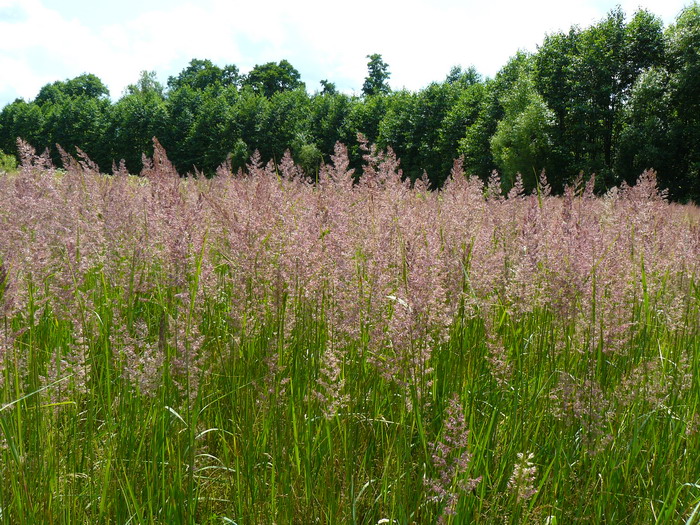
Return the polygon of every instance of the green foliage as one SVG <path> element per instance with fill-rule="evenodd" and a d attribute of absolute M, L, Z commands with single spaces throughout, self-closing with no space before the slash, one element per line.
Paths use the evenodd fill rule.
<path fill-rule="evenodd" d="M 37 105 L 43 105 L 47 103 L 58 104 L 66 98 L 74 98 L 82 96 L 90 98 L 99 98 L 106 99 L 109 95 L 109 91 L 100 79 L 96 76 L 92 74 L 84 74 L 69 80 L 63 81 L 57 81 L 42 87 L 34 101 Z"/>
<path fill-rule="evenodd" d="M 682 198 L 700 200 L 700 52 L 700 4 L 695 3 L 682 11 L 675 24 L 669 29 L 667 37 L 667 47 L 669 79 L 669 92 L 672 104 L 672 131 L 678 153 L 676 168 L 687 179 L 679 184 L 686 191 Z"/>
<path fill-rule="evenodd" d="M 378 146 L 383 149 L 391 147 L 406 165 L 413 166 L 417 156 L 418 141 L 420 137 L 416 137 L 419 109 L 419 95 L 406 90 L 400 90 L 392 93 L 386 97 L 386 111 L 379 123 L 377 141 Z"/>
<path fill-rule="evenodd" d="M 217 94 L 206 92 L 202 97 L 196 120 L 192 125 L 186 139 L 187 151 L 197 161 L 186 168 L 189 172 L 196 168 L 211 174 L 223 161 L 233 148 L 238 135 L 232 132 L 231 125 L 231 110 L 238 96 L 237 90 L 232 86 Z"/>
<path fill-rule="evenodd" d="M 105 139 L 111 116 L 111 103 L 107 97 L 109 92 L 100 79 L 93 74 L 85 74 L 72 79 L 47 84 L 42 88 L 34 101 L 29 103 L 19 100 L 5 107 L 0 115 L 0 147 L 8 151 L 15 151 L 15 142 L 18 137 L 41 149 L 49 148 L 55 162 L 60 162 L 60 157 L 54 145 L 59 144 L 69 152 L 75 153 L 75 146 L 79 147 L 100 165 L 111 164 L 109 145 Z"/>
<path fill-rule="evenodd" d="M 240 77 L 238 68 L 234 65 L 228 65 L 223 68 L 216 66 L 210 60 L 192 59 L 187 67 L 180 72 L 177 77 L 169 77 L 168 82 L 168 87 L 172 92 L 187 86 L 196 90 L 203 90 L 214 87 L 220 87 L 237 86 L 240 82 Z"/>
<path fill-rule="evenodd" d="M 217 66 L 210 60 L 194 59 L 163 88 L 154 72 L 144 72 L 113 104 L 102 81 L 91 73 L 43 86 L 34 101 L 15 100 L 0 111 L 0 148 L 14 154 L 18 136 L 40 149 L 48 148 L 57 162 L 56 142 L 73 154 L 78 146 L 104 168 L 124 157 L 130 170 L 138 172 L 142 153 L 151 151 L 151 138 L 156 135 L 166 147 L 175 166 L 184 173 L 198 170 L 211 174 L 233 152 L 236 166 L 244 166 L 243 156 L 259 150 L 261 161 L 279 160 L 288 148 L 298 158 L 303 148 L 308 169 L 319 157 L 328 162 L 337 141 L 348 145 L 352 168 L 359 169 L 364 161 L 356 137 L 359 132 L 371 143 L 392 148 L 398 155 L 404 175 L 414 180 L 426 173 L 433 188 L 440 187 L 449 175 L 454 158 L 462 157 L 465 171 L 485 179 L 495 170 L 503 171 L 505 185 L 512 183 L 515 172 L 522 172 L 527 187 L 534 185 L 534 175 L 544 168 L 553 191 L 559 192 L 580 173 L 596 173 L 597 191 L 636 179 L 645 168 L 657 168 L 660 182 L 679 200 L 700 199 L 700 60 L 700 9 L 696 3 L 683 10 L 674 24 L 664 32 L 660 18 L 642 9 L 627 19 L 619 6 L 591 26 L 546 35 L 535 54 L 517 52 L 493 78 L 483 79 L 474 68 L 453 67 L 442 82 L 434 82 L 417 92 L 391 92 L 389 67 L 380 54 L 368 54 L 367 73 L 360 96 L 342 94 L 331 80 L 321 80 L 321 90 L 310 96 L 298 71 L 286 60 L 257 65 L 246 75 L 241 75 L 236 65 Z"/>
<path fill-rule="evenodd" d="M 240 91 L 240 95 L 232 109 L 229 134 L 236 137 L 241 137 L 251 151 L 258 149 L 265 144 L 266 136 L 266 131 L 264 127 L 266 116 L 269 114 L 271 102 L 268 98 L 261 94 L 256 93 L 252 88 L 247 87 Z"/>
<path fill-rule="evenodd" d="M 320 81 L 322 88 L 321 95 L 337 95 L 338 93 L 336 84 L 325 79 Z"/>
<path fill-rule="evenodd" d="M 536 87 L 555 116 L 554 145 L 551 164 L 552 170 L 567 177 L 582 171 L 586 173 L 595 172 L 603 176 L 600 180 L 609 185 L 617 182 L 612 169 L 622 127 L 621 116 L 636 78 L 647 69 L 663 62 L 663 36 L 661 20 L 645 11 L 638 11 L 630 22 L 626 24 L 623 12 L 618 7 L 598 23 L 584 30 L 573 28 L 567 33 L 559 33 L 547 36 L 535 56 L 534 78 Z"/>
<path fill-rule="evenodd" d="M 503 100 L 510 96 L 516 84 L 524 71 L 529 71 L 531 67 L 531 58 L 524 53 L 518 51 L 497 74 L 494 79 L 489 79 L 481 89 L 469 88 L 475 93 L 469 97 L 465 115 L 468 120 L 465 132 L 459 140 L 458 152 L 464 159 L 464 168 L 468 173 L 476 175 L 486 179 L 497 166 L 493 156 L 491 145 L 491 139 L 496 132 L 498 122 L 504 118 L 505 112 L 503 105 Z"/>
<path fill-rule="evenodd" d="M 514 185 L 516 173 L 521 173 L 526 190 L 531 190 L 536 187 L 538 177 L 541 171 L 547 169 L 547 158 L 552 147 L 551 131 L 554 125 L 554 115 L 535 88 L 531 73 L 523 69 L 510 91 L 503 95 L 500 101 L 504 111 L 504 116 L 498 123 L 496 129 L 490 141 L 492 154 L 506 182 L 506 188 Z"/>
<path fill-rule="evenodd" d="M 142 167 L 142 156 L 152 154 L 152 138 L 164 135 L 168 118 L 167 109 L 163 98 L 154 91 L 143 93 L 137 93 L 125 95 L 112 107 L 110 126 L 106 133 L 109 136 L 114 158 L 123 159 L 129 171 L 133 173 L 139 173 Z"/>
<path fill-rule="evenodd" d="M 440 150 L 448 157 L 453 157 L 455 151 L 473 161 L 474 155 L 465 155 L 469 148 L 466 143 L 472 144 L 471 140 L 474 140 L 475 150 L 480 148 L 488 154 L 490 150 L 476 140 L 477 133 L 475 132 L 478 126 L 479 119 L 485 119 L 484 113 L 486 86 L 482 81 L 468 85 L 458 92 L 456 101 L 448 110 L 442 122 L 439 132 L 439 138 Z M 490 166 L 486 168 L 474 168 L 480 163 L 476 162 L 468 162 L 469 167 L 476 170 L 470 172 L 474 174 L 487 174 L 490 170 Z M 465 147 L 461 150 L 461 142 Z M 470 135 L 469 141 L 465 138 Z"/>
<path fill-rule="evenodd" d="M 17 151 L 17 138 L 22 138 L 37 147 L 47 147 L 48 143 L 45 136 L 45 117 L 40 107 L 35 103 L 28 103 L 21 99 L 17 99 L 12 103 L 5 106 L 0 113 L 0 149 L 10 153 Z"/>
<path fill-rule="evenodd" d="M 700 7 L 696 3 L 682 11 L 676 23 L 668 29 L 665 36 L 664 65 L 655 67 L 639 76 L 631 91 L 630 100 L 622 113 L 623 124 L 620 135 L 620 143 L 616 159 L 616 170 L 626 181 L 631 181 L 640 169 L 653 168 L 658 171 L 661 183 L 670 190 L 672 197 L 683 201 L 700 198 L 700 119 L 698 115 L 700 111 L 700 60 L 698 53 L 700 42 Z"/>
<path fill-rule="evenodd" d="M 236 141 L 230 154 L 228 158 L 231 163 L 232 170 L 243 169 L 250 158 L 251 157 L 251 153 L 245 141 L 239 138 Z"/>
<path fill-rule="evenodd" d="M 318 172 L 320 165 L 323 160 L 323 156 L 319 148 L 314 144 L 310 144 L 303 141 L 303 138 L 295 149 L 295 159 L 297 164 L 301 167 L 305 174 L 313 179 L 317 179 Z"/>
<path fill-rule="evenodd" d="M 362 164 L 362 155 L 357 140 L 357 134 L 361 133 L 367 138 L 370 143 L 376 143 L 378 139 L 380 125 L 384 117 L 387 110 L 388 100 L 386 96 L 368 96 L 360 99 L 356 98 L 351 101 L 348 114 L 340 129 L 340 141 L 349 148 L 352 167 L 356 169 L 360 168 Z"/>
<path fill-rule="evenodd" d="M 401 160 L 406 175 L 413 180 L 420 178 L 425 171 L 433 187 L 440 187 L 449 173 L 456 148 L 457 139 L 448 136 L 444 128 L 455 130 L 461 136 L 471 115 L 460 114 L 463 118 L 461 123 L 453 110 L 462 98 L 462 111 L 470 111 L 464 107 L 472 101 L 466 97 L 462 97 L 474 84 L 470 84 L 468 80 L 454 82 L 434 83 L 417 93 L 403 91 L 395 92 L 387 97 L 388 106 L 379 128 L 378 145 L 383 148 L 390 146 Z"/>
<path fill-rule="evenodd" d="M 285 151 L 290 148 L 299 135 L 308 133 L 308 117 L 310 105 L 310 99 L 307 93 L 302 88 L 291 91 L 279 91 L 270 98 L 269 103 L 266 107 L 266 111 L 260 124 L 261 140 L 255 146 L 265 158 L 280 160 Z"/>
<path fill-rule="evenodd" d="M 391 90 L 388 84 L 388 80 L 390 76 L 389 68 L 388 64 L 384 62 L 380 54 L 366 55 L 369 60 L 367 65 L 368 69 L 368 74 L 363 84 L 362 93 L 366 96 L 388 94 Z"/>
<path fill-rule="evenodd" d="M 181 172 L 188 172 L 196 165 L 201 163 L 200 159 L 189 145 L 190 134 L 199 116 L 205 97 L 205 93 L 186 85 L 169 93 L 165 101 L 168 120 L 160 138 L 169 155 L 170 159 Z"/>
<path fill-rule="evenodd" d="M 149 72 L 144 70 L 141 73 L 138 81 L 134 84 L 129 85 L 126 90 L 127 93 L 132 95 L 136 94 L 145 95 L 148 93 L 154 93 L 160 97 L 164 97 L 164 87 L 157 79 L 157 75 L 155 71 L 151 71 Z"/>
<path fill-rule="evenodd" d="M 669 71 L 679 76 L 676 88 L 680 93 L 680 95 L 686 97 L 697 107 L 698 102 L 700 81 L 697 76 L 700 71 L 700 56 L 698 52 L 698 46 L 700 46 L 700 5 L 696 2 L 682 11 L 678 17 L 675 24 L 670 27 L 666 35 L 668 64 Z"/>
<path fill-rule="evenodd" d="M 466 70 L 459 66 L 453 66 L 451 69 L 446 78 L 445 82 L 451 85 L 459 85 L 463 87 L 467 87 L 478 84 L 482 82 L 482 78 L 473 65 L 466 69 Z"/>
<path fill-rule="evenodd" d="M 17 158 L 13 155 L 7 154 L 0 150 L 0 173 L 5 172 L 12 172 L 16 170 L 17 166 Z M 0 287 L 2 284 L 0 282 Z"/>
<path fill-rule="evenodd" d="M 325 91 L 312 97 L 310 103 L 309 123 L 308 128 L 313 141 L 320 149 L 323 155 L 328 156 L 332 154 L 336 142 L 343 142 L 342 129 L 351 112 L 353 102 L 349 96 L 341 93 L 331 93 Z"/>
<path fill-rule="evenodd" d="M 111 165 L 111 157 L 104 147 L 104 138 L 108 132 L 112 108 L 107 100 L 83 96 L 79 96 L 74 98 L 66 99 L 59 103 L 45 105 L 42 109 L 46 119 L 45 123 L 49 144 L 53 145 L 58 144 L 71 154 L 75 154 L 77 147 L 81 149 L 94 161 L 99 165 L 106 167 Z M 54 157 L 57 161 L 60 157 L 54 151 Z"/>
<path fill-rule="evenodd" d="M 654 68 L 641 74 L 631 91 L 630 100 L 624 110 L 622 117 L 622 126 L 616 158 L 616 171 L 628 184 L 633 181 L 636 173 L 649 168 L 659 170 L 659 180 L 663 187 L 667 187 L 675 196 L 680 191 L 683 174 L 679 173 L 669 178 L 670 171 L 674 165 L 674 160 L 680 153 L 677 149 L 676 139 L 671 132 L 673 105 L 669 93 L 669 74 L 664 68 Z"/>
<path fill-rule="evenodd" d="M 250 86 L 255 93 L 261 94 L 268 98 L 270 98 L 277 93 L 292 90 L 302 89 L 306 86 L 300 79 L 300 73 L 287 60 L 283 60 L 278 63 L 270 62 L 261 65 L 257 65 L 244 77 L 242 82 L 243 86 Z"/>

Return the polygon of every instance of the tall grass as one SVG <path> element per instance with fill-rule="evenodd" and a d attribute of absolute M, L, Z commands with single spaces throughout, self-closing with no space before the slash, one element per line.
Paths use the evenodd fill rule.
<path fill-rule="evenodd" d="M 667 204 L 649 172 L 635 184 L 595 198 L 591 184 L 570 186 L 563 197 L 552 197 L 543 178 L 535 195 L 524 195 L 519 186 L 504 196 L 495 177 L 486 185 L 464 175 L 458 162 L 445 189 L 431 193 L 420 180 L 412 187 L 402 181 L 395 157 L 368 148 L 362 176 L 356 182 L 342 146 L 312 186 L 287 156 L 277 167 L 252 160 L 245 175 L 224 168 L 211 180 L 180 179 L 159 145 L 139 178 L 117 168 L 113 177 L 104 177 L 88 159 L 65 158 L 66 171 L 60 173 L 24 144 L 22 171 L 0 178 L 0 518 L 3 523 L 545 523 L 700 523 L 700 223 L 696 209 Z"/>

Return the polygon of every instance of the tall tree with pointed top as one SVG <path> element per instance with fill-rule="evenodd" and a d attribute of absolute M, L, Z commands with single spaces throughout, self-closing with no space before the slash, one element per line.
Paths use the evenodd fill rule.
<path fill-rule="evenodd" d="M 365 96 L 388 94 L 391 90 L 388 84 L 388 79 L 390 75 L 388 63 L 384 62 L 380 54 L 366 55 L 369 60 L 367 65 L 368 69 L 368 75 L 365 79 L 363 86 L 362 91 Z"/>

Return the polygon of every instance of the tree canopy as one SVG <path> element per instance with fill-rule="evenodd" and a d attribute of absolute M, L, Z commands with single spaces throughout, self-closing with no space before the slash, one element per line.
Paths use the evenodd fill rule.
<path fill-rule="evenodd" d="M 384 62 L 380 54 L 373 54 L 366 56 L 369 60 L 367 66 L 368 70 L 368 74 L 364 82 L 362 91 L 365 96 L 388 94 L 391 90 L 388 83 L 390 75 L 388 64 Z"/>
<path fill-rule="evenodd" d="M 507 187 L 520 173 L 527 190 L 533 188 L 544 169 L 555 192 L 580 173 L 597 173 L 598 190 L 636 179 L 647 168 L 657 169 L 659 180 L 676 200 L 700 200 L 700 7 L 695 3 L 681 12 L 668 29 L 654 14 L 641 9 L 628 18 L 619 6 L 592 26 L 547 34 L 534 53 L 516 52 L 493 78 L 484 78 L 473 68 L 453 67 L 442 80 L 415 92 L 390 89 L 390 69 L 380 53 L 367 55 L 367 73 L 359 96 L 343 92 L 329 78 L 320 81 L 320 89 L 310 95 L 299 71 L 287 60 L 257 65 L 244 75 L 235 64 L 218 65 L 207 59 L 194 59 L 178 74 L 161 84 L 155 72 L 145 72 L 113 103 L 103 82 L 92 73 L 43 85 L 34 100 L 16 100 L 0 110 L 0 150 L 15 154 L 17 136 L 40 148 L 49 148 L 55 160 L 60 160 L 56 142 L 69 152 L 79 146 L 105 170 L 122 158 L 131 172 L 140 170 L 142 154 L 150 154 L 153 136 L 158 136 L 179 171 L 212 174 L 225 159 L 242 168 L 256 149 L 262 161 L 279 160 L 288 149 L 312 178 L 321 163 L 329 160 L 337 141 L 347 145 L 353 168 L 359 168 L 363 161 L 358 132 L 381 148 L 392 148 L 400 158 L 404 175 L 414 180 L 426 174 L 435 189 L 447 179 L 453 159 L 461 156 L 466 172 L 486 178 L 496 169 Z"/>
<path fill-rule="evenodd" d="M 244 77 L 242 82 L 243 86 L 250 86 L 254 92 L 262 94 L 268 98 L 270 98 L 277 93 L 306 87 L 300 79 L 300 73 L 287 60 L 283 60 L 278 63 L 270 62 L 260 65 L 256 65 L 249 74 Z"/>

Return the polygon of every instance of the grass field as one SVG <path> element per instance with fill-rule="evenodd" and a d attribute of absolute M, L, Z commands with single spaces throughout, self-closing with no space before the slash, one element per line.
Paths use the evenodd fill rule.
<path fill-rule="evenodd" d="M 700 218 L 696 208 L 669 204 L 657 190 L 653 173 L 644 173 L 637 184 L 594 197 L 591 183 L 570 186 L 562 197 L 550 196 L 545 179 L 531 196 L 516 188 L 504 196 L 495 177 L 487 184 L 464 176 L 457 162 L 447 185 L 437 193 L 401 182 L 395 157 L 370 150 L 362 177 L 354 184 L 342 146 L 311 185 L 287 157 L 277 167 L 251 162 L 248 175 L 233 175 L 224 168 L 210 180 L 179 179 L 159 146 L 141 176 L 101 176 L 93 164 L 66 157 L 61 173 L 25 146 L 22 171 L 0 177 L 0 521 L 9 524 L 117 523 L 121 524 L 448 523 L 700 523 Z"/>

